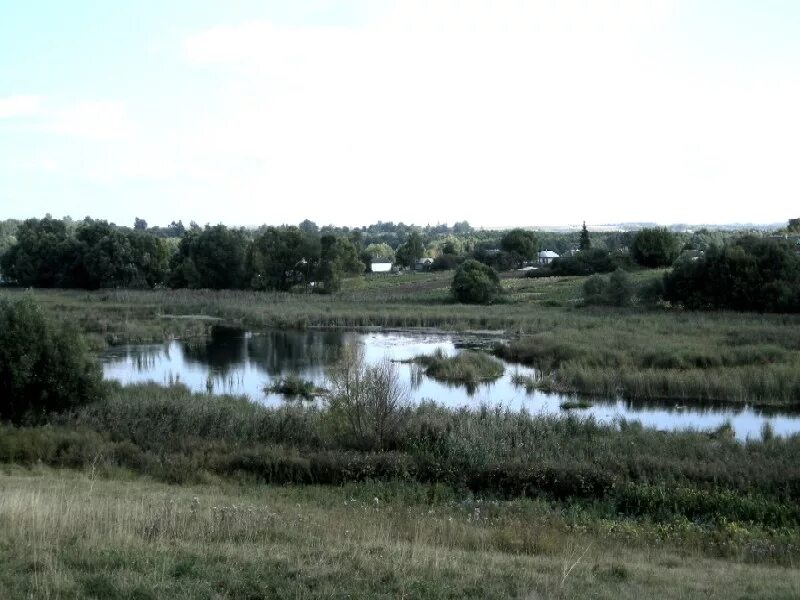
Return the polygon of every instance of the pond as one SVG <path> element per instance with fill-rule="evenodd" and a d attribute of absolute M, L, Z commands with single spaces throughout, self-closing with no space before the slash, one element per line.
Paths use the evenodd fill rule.
<path fill-rule="evenodd" d="M 374 363 L 385 358 L 400 361 L 440 350 L 447 355 L 453 355 L 464 349 L 489 344 L 492 340 L 484 336 L 394 332 L 292 331 L 245 332 L 216 327 L 209 338 L 171 341 L 163 344 L 131 345 L 110 348 L 102 356 L 104 378 L 126 384 L 153 381 L 165 385 L 178 382 L 197 392 L 242 394 L 259 403 L 275 406 L 287 401 L 282 395 L 263 392 L 265 387 L 288 375 L 296 375 L 324 388 L 326 368 L 336 361 L 346 344 L 360 344 L 368 363 Z M 694 429 L 714 429 L 729 420 L 739 440 L 759 437 L 763 424 L 769 422 L 777 436 L 800 432 L 800 414 L 784 411 L 766 411 L 752 407 L 679 405 L 675 403 L 643 403 L 614 399 L 592 398 L 590 408 L 570 410 L 574 414 L 591 415 L 601 422 L 609 422 L 619 417 L 663 430 Z M 439 382 L 424 375 L 418 365 L 397 362 L 401 380 L 407 383 L 411 402 L 430 400 L 450 408 L 498 406 L 514 410 L 526 409 L 530 414 L 566 414 L 560 405 L 572 396 L 536 391 L 529 393 L 512 382 L 514 375 L 534 376 L 534 369 L 505 362 L 505 374 L 495 382 L 481 384 L 474 389 Z"/>

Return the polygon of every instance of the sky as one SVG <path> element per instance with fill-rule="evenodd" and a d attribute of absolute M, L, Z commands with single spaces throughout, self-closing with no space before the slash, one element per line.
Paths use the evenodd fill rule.
<path fill-rule="evenodd" d="M 800 3 L 795 0 L 397 0 L 326 1 L 164 0 L 0 0 L 0 219 L 52 216 L 93 217 L 130 225 L 137 216 L 157 225 L 176 220 L 243 225 L 295 223 L 308 218 L 319 224 L 354 225 L 391 221 L 425 225 L 468 220 L 473 226 L 494 227 L 621 223 L 777 223 L 800 215 Z"/>

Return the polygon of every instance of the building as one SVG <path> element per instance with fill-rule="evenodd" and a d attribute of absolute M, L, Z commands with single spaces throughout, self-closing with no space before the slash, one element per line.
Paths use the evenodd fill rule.
<path fill-rule="evenodd" d="M 415 271 L 422 271 L 429 270 L 435 259 L 428 257 L 424 257 L 416 261 L 415 266 Z"/>
<path fill-rule="evenodd" d="M 371 262 L 370 267 L 372 273 L 386 273 L 391 272 L 393 264 L 392 262 L 384 259 L 376 259 Z"/>
<path fill-rule="evenodd" d="M 561 257 L 557 253 L 549 250 L 545 250 L 538 253 L 538 263 L 542 265 L 550 264 L 554 260 Z"/>

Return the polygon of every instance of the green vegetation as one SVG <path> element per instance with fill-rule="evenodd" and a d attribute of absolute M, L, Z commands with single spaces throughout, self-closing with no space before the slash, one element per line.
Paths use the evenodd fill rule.
<path fill-rule="evenodd" d="M 537 238 L 533 232 L 520 229 L 513 229 L 503 235 L 500 241 L 500 246 L 503 251 L 508 253 L 516 264 L 520 266 L 526 262 L 532 261 L 536 258 L 539 244 Z"/>
<path fill-rule="evenodd" d="M 501 598 L 510 597 L 566 599 L 584 597 L 620 600 L 748 597 L 755 599 L 795 598 L 800 585 L 797 569 L 777 567 L 769 557 L 773 545 L 787 544 L 783 536 L 761 538 L 746 528 L 729 524 L 711 536 L 690 524 L 655 525 L 644 523 L 616 524 L 592 519 L 580 511 L 552 510 L 548 504 L 537 500 L 490 501 L 475 497 L 460 499 L 438 486 L 367 483 L 336 487 L 294 487 L 215 483 L 177 487 L 119 473 L 110 476 L 98 471 L 68 472 L 39 468 L 29 472 L 13 468 L 0 475 L 0 564 L 0 595 L 4 598 L 262 598 Z"/>
<path fill-rule="evenodd" d="M 653 228 L 649 229 L 643 229 L 636 234 L 631 245 L 631 256 L 640 265 L 652 268 L 663 267 L 671 265 L 677 257 L 680 250 L 679 242 L 676 236 L 665 228 Z"/>
<path fill-rule="evenodd" d="M 0 418 L 15 421 L 40 419 L 45 412 L 68 410 L 80 404 L 97 400 L 101 394 L 100 371 L 95 362 L 90 359 L 80 335 L 73 329 L 50 321 L 30 299 L 25 298 L 15 301 L 0 299 Z"/>
<path fill-rule="evenodd" d="M 502 290 L 497 273 L 489 266 L 474 260 L 467 260 L 457 268 L 452 280 L 451 289 L 456 300 L 463 303 L 478 304 L 489 304 L 497 300 Z"/>
<path fill-rule="evenodd" d="M 300 397 L 306 400 L 310 400 L 327 393 L 327 390 L 317 386 L 311 381 L 304 380 L 295 375 L 290 375 L 276 381 L 271 385 L 264 387 L 264 393 L 270 393 L 281 394 L 291 398 L 296 397 Z"/>
<path fill-rule="evenodd" d="M 440 381 L 459 383 L 474 386 L 482 382 L 496 380 L 504 374 L 504 367 L 501 362 L 481 352 L 464 350 L 453 356 L 447 356 L 440 350 L 432 355 L 423 355 L 415 357 L 412 361 L 425 367 L 425 374 Z"/>
<path fill-rule="evenodd" d="M 599 275 L 593 275 L 584 282 L 583 289 L 583 300 L 586 305 L 602 305 L 623 307 L 632 304 L 634 296 L 634 286 L 629 275 L 621 269 L 617 269 L 608 277 L 603 277 Z"/>
<path fill-rule="evenodd" d="M 0 463 L 90 469 L 112 474 L 121 469 L 173 483 L 200 483 L 218 478 L 276 484 L 332 484 L 371 480 L 437 483 L 461 493 L 474 493 L 498 498 L 533 497 L 591 510 L 594 515 L 606 519 L 630 518 L 669 523 L 680 518 L 711 529 L 730 521 L 763 528 L 787 527 L 794 531 L 800 522 L 800 462 L 800 436 L 739 443 L 729 436 L 694 433 L 662 433 L 625 422 L 607 426 L 579 417 L 539 417 L 493 409 L 451 411 L 431 404 L 413 407 L 403 403 L 401 395 L 384 394 L 394 386 L 381 370 L 350 379 L 349 389 L 336 383 L 331 391 L 343 404 L 328 410 L 294 404 L 269 409 L 236 397 L 193 394 L 182 387 L 161 388 L 154 385 L 112 388 L 106 399 L 51 418 L 48 427 L 0 427 Z M 653 500 L 634 500 L 658 493 L 661 500 L 657 511 L 651 510 Z"/>
<path fill-rule="evenodd" d="M 563 410 L 582 409 L 590 408 L 593 405 L 589 401 L 581 399 L 577 399 L 575 400 L 569 400 L 565 401 L 560 404 L 560 408 Z"/>
<path fill-rule="evenodd" d="M 721 247 L 712 247 L 703 256 L 679 261 L 673 270 L 664 276 L 664 297 L 669 301 L 680 304 L 692 309 L 721 309 L 767 311 L 772 312 L 800 312 L 800 258 L 795 247 L 786 241 L 769 240 L 747 237 Z"/>

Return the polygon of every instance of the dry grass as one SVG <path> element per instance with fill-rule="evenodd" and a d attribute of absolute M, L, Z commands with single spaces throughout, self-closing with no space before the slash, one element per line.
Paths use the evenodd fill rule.
<path fill-rule="evenodd" d="M 281 487 L 173 487 L 140 480 L 128 482 L 93 479 L 91 471 L 81 474 L 43 470 L 33 473 L 16 471 L 0 476 L 0 598 L 96 597 L 101 598 L 433 597 L 608 598 L 796 598 L 800 592 L 800 570 L 709 559 L 660 547 L 632 547 L 611 536 L 576 530 L 566 532 L 557 519 L 521 502 L 483 507 L 473 503 L 427 503 L 404 497 L 370 497 L 375 490 L 366 485 L 332 489 Z"/>

